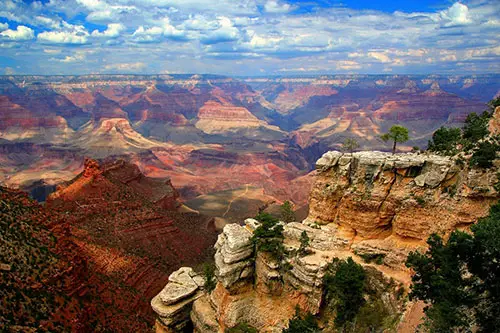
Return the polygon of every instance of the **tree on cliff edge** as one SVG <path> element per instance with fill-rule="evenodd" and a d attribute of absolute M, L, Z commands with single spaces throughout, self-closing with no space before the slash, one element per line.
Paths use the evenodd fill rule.
<path fill-rule="evenodd" d="M 424 310 L 427 317 L 427 324 L 432 332 L 443 332 L 468 331 L 473 328 L 479 332 L 498 332 L 500 324 L 500 203 L 491 207 L 489 216 L 479 220 L 477 224 L 471 226 L 471 234 L 459 231 L 454 231 L 446 243 L 440 236 L 434 234 L 428 239 L 429 248 L 426 253 L 411 252 L 407 260 L 406 265 L 414 270 L 411 289 L 410 298 L 424 300 L 428 305 Z"/>
<path fill-rule="evenodd" d="M 389 141 L 393 141 L 392 155 L 393 153 L 394 155 L 396 151 L 396 147 L 397 143 L 403 143 L 409 140 L 409 136 L 408 129 L 402 126 L 398 125 L 394 125 L 388 130 L 390 131 L 386 133 L 381 136 L 381 139 L 386 142 Z"/>

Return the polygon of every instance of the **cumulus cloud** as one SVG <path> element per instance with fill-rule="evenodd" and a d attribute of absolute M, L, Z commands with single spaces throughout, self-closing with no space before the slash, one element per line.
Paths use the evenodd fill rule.
<path fill-rule="evenodd" d="M 221 16 L 217 18 L 218 22 L 218 28 L 207 33 L 206 35 L 202 36 L 200 40 L 202 44 L 214 44 L 226 42 L 236 41 L 240 37 L 240 33 L 238 29 L 234 26 L 232 22 L 228 17 Z"/>
<path fill-rule="evenodd" d="M 264 36 L 256 34 L 254 31 L 250 31 L 249 34 L 251 37 L 250 41 L 247 44 L 250 48 L 255 49 L 261 49 L 276 48 L 278 45 L 283 39 L 283 37 L 279 36 Z"/>
<path fill-rule="evenodd" d="M 391 12 L 380 10 L 364 10 L 332 5 L 315 6 L 315 2 L 294 2 L 287 0 L 219 0 L 215 2 L 211 0 L 60 0 L 38 1 L 4 0 L 0 9 L 0 15 L 7 23 L 0 25 L 0 47 L 8 58 L 22 63 L 33 71 L 39 71 L 40 62 L 54 57 L 54 63 L 45 70 L 64 69 L 70 74 L 74 68 L 70 63 L 78 63 L 77 71 L 95 71 L 95 64 L 90 65 L 88 59 L 77 62 L 83 55 L 75 54 L 72 45 L 87 44 L 79 49 L 94 50 L 100 55 L 94 59 L 105 64 L 135 64 L 136 59 L 148 58 L 148 70 L 155 72 L 163 71 L 166 61 L 172 69 L 187 71 L 203 71 L 245 73 L 257 73 L 264 67 L 267 73 L 278 73 L 281 68 L 286 72 L 333 71 L 381 72 L 385 69 L 400 72 L 451 71 L 459 68 L 462 72 L 476 67 L 486 72 L 499 60 L 500 30 L 497 0 L 473 0 L 462 3 L 454 0 L 443 10 L 408 11 Z M 6 35 L 20 34 L 18 26 L 28 27 L 38 33 L 37 42 L 16 43 Z M 129 67 L 117 66 L 106 70 L 130 71 Z M 460 62 L 472 65 L 458 67 Z M 283 63 L 286 58 L 286 69 Z"/>
<path fill-rule="evenodd" d="M 99 30 L 94 30 L 91 35 L 95 37 L 111 38 L 115 38 L 120 36 L 121 32 L 125 31 L 125 27 L 123 24 L 119 23 L 112 23 L 107 25 L 107 29 L 102 32 L 97 31 Z"/>
<path fill-rule="evenodd" d="M 264 10 L 268 13 L 287 13 L 295 9 L 296 7 L 286 3 L 281 3 L 275 0 L 269 0 L 265 3 L 264 8 Z"/>
<path fill-rule="evenodd" d="M 17 30 L 8 29 L 1 32 L 0 31 L 0 36 L 12 41 L 27 41 L 35 38 L 34 32 L 31 28 L 24 26 L 20 25 L 15 29 Z"/>
<path fill-rule="evenodd" d="M 86 44 L 88 41 L 88 33 L 79 32 L 71 31 L 51 31 L 47 32 L 43 32 L 37 35 L 37 40 L 40 42 L 46 44 L 72 44 L 76 45 L 81 44 Z"/>
<path fill-rule="evenodd" d="M 469 13 L 469 8 L 465 5 L 456 1 L 449 9 L 445 10 L 440 13 L 442 18 L 447 21 L 446 25 L 448 26 L 461 25 L 468 24 L 472 22 Z"/>
<path fill-rule="evenodd" d="M 183 22 L 182 26 L 184 29 L 191 30 L 201 31 L 206 30 L 214 30 L 218 28 L 218 22 L 215 20 L 210 20 L 205 17 L 206 16 L 200 15 L 190 15 L 190 16 L 187 20 Z"/>
<path fill-rule="evenodd" d="M 378 61 L 383 63 L 387 63 L 391 62 L 391 59 L 383 52 L 368 52 L 367 54 L 368 56 L 378 60 Z"/>
<path fill-rule="evenodd" d="M 84 53 L 78 53 L 71 56 L 66 56 L 66 57 L 62 59 L 58 59 L 56 60 L 65 63 L 70 63 L 84 61 L 85 59 L 86 58 Z"/>
<path fill-rule="evenodd" d="M 159 41 L 163 35 L 163 29 L 160 27 L 145 28 L 144 26 L 141 26 L 137 28 L 137 29 L 132 35 L 134 41 L 141 43 L 147 43 Z"/>
<path fill-rule="evenodd" d="M 132 35 L 133 41 L 140 43 L 146 43 L 159 42 L 167 38 L 175 40 L 184 40 L 188 39 L 186 31 L 177 28 L 170 23 L 170 19 L 166 17 L 161 20 L 162 24 L 161 26 L 155 26 L 148 28 L 143 26 L 139 26 Z"/>

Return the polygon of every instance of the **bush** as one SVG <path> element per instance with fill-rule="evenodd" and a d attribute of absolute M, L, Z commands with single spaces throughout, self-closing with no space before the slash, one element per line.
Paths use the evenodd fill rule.
<path fill-rule="evenodd" d="M 215 273 L 215 268 L 214 264 L 209 263 L 205 263 L 203 267 L 205 282 L 204 286 L 205 288 L 209 293 L 215 289 L 217 281 L 216 282 Z"/>
<path fill-rule="evenodd" d="M 463 138 L 474 144 L 485 137 L 489 134 L 488 127 L 488 122 L 491 115 L 486 111 L 479 115 L 475 114 L 477 113 L 472 113 L 467 116 L 463 130 Z"/>
<path fill-rule="evenodd" d="M 304 231 L 301 233 L 300 240 L 299 255 L 306 255 L 310 252 L 307 251 L 307 247 L 309 246 L 310 240 L 308 236 L 306 231 Z"/>
<path fill-rule="evenodd" d="M 258 333 L 258 330 L 255 328 L 245 323 L 240 323 L 235 326 L 231 328 L 226 329 L 224 332 L 227 333 Z"/>
<path fill-rule="evenodd" d="M 281 214 L 280 216 L 282 221 L 286 223 L 288 223 L 296 221 L 296 218 L 294 212 L 293 212 L 291 203 L 287 200 L 280 206 Z"/>
<path fill-rule="evenodd" d="M 335 274 L 329 273 L 325 274 L 324 281 L 326 293 L 326 299 L 331 303 L 333 302 L 336 311 L 335 324 L 338 328 L 344 326 L 347 322 L 351 322 L 355 318 L 358 313 L 360 308 L 365 304 L 365 300 L 363 296 L 364 292 L 364 285 L 366 277 L 364 267 L 354 262 L 350 256 L 346 261 L 335 261 L 330 265 L 335 266 Z"/>
<path fill-rule="evenodd" d="M 255 217 L 261 224 L 254 232 L 252 239 L 257 251 L 268 252 L 276 261 L 281 261 L 284 252 L 283 241 L 284 238 L 283 233 L 283 226 L 279 224 L 279 220 L 275 218 L 271 215 L 266 213 L 261 213 Z"/>
<path fill-rule="evenodd" d="M 296 306 L 296 312 L 293 318 L 289 320 L 288 328 L 281 331 L 284 333 L 313 333 L 320 332 L 317 322 L 314 316 L 310 313 L 305 314 L 305 316 L 301 316 L 300 309 Z"/>
<path fill-rule="evenodd" d="M 458 128 L 450 128 L 442 127 L 435 131 L 431 139 L 428 144 L 428 150 L 432 152 L 438 153 L 451 156 L 457 154 L 457 145 L 459 144 L 461 137 L 461 130 Z"/>
<path fill-rule="evenodd" d="M 478 144 L 478 148 L 474 152 L 470 160 L 470 166 L 477 166 L 483 168 L 489 168 L 493 166 L 493 161 L 496 157 L 497 151 L 499 151 L 499 145 L 490 141 L 484 141 Z"/>
<path fill-rule="evenodd" d="M 481 219 L 471 227 L 472 234 L 456 231 L 451 234 L 449 240 L 445 243 L 441 237 L 435 234 L 431 235 L 428 240 L 429 247 L 426 253 L 412 252 L 408 256 L 406 265 L 414 270 L 411 289 L 410 298 L 422 300 L 430 304 L 425 310 L 430 331 L 440 332 L 469 331 L 472 327 L 479 332 L 496 332 L 500 326 L 500 251 L 500 203 L 492 206 L 488 217 Z"/>

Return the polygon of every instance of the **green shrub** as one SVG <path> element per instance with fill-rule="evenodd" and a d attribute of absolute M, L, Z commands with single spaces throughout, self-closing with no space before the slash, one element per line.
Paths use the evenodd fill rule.
<path fill-rule="evenodd" d="M 470 160 L 470 166 L 477 166 L 483 168 L 489 168 L 493 166 L 493 161 L 496 157 L 496 155 L 499 150 L 499 145 L 490 141 L 484 141 L 478 144 L 478 148 L 474 152 Z"/>
<path fill-rule="evenodd" d="M 358 256 L 362 258 L 364 262 L 369 263 L 374 262 L 379 265 L 383 264 L 383 261 L 386 255 L 381 253 L 356 253 Z"/>
<path fill-rule="evenodd" d="M 214 290 L 217 282 L 215 276 L 215 265 L 210 263 L 205 263 L 203 267 L 205 282 L 204 286 L 207 291 L 210 292 Z"/>
<path fill-rule="evenodd" d="M 296 218 L 294 213 L 292 207 L 291 203 L 287 200 L 280 206 L 281 214 L 280 216 L 282 221 L 286 223 L 288 223 L 296 221 Z"/>
<path fill-rule="evenodd" d="M 475 113 L 471 113 L 467 116 L 463 130 L 463 138 L 467 140 L 472 143 L 477 142 L 485 137 L 489 134 L 488 127 L 488 122 L 491 116 L 491 114 L 486 111 L 479 115 Z"/>
<path fill-rule="evenodd" d="M 360 265 L 355 263 L 350 256 L 346 261 L 339 261 L 338 259 L 333 261 L 329 270 L 334 270 L 335 273 L 327 272 L 324 277 L 324 282 L 326 294 L 326 300 L 333 305 L 336 311 L 335 324 L 338 328 L 344 326 L 347 322 L 351 322 L 355 318 L 358 313 L 360 308 L 365 304 L 365 300 L 363 296 L 364 292 L 364 286 L 366 275 L 364 268 Z"/>
<path fill-rule="evenodd" d="M 306 231 L 305 230 L 301 233 L 300 240 L 300 244 L 299 249 L 298 251 L 299 255 L 303 256 L 309 254 L 308 247 L 310 243 L 310 240 L 308 236 Z"/>
<path fill-rule="evenodd" d="M 226 329 L 224 332 L 227 333 L 258 333 L 258 330 L 255 328 L 245 323 L 240 323 L 235 326 L 231 328 Z"/>
<path fill-rule="evenodd" d="M 410 299 L 417 299 L 425 301 L 429 305 L 425 310 L 430 331 L 439 332 L 468 332 L 474 327 L 474 331 L 481 332 L 497 332 L 500 325 L 500 271 L 499 267 L 500 257 L 500 204 L 496 204 L 490 208 L 489 216 L 481 219 L 471 227 L 472 234 L 454 230 L 446 243 L 439 235 L 434 234 L 430 236 L 427 242 L 429 247 L 426 253 L 412 252 L 408 256 L 406 265 L 414 270 L 410 295 Z"/>
<path fill-rule="evenodd" d="M 268 252 L 276 261 L 281 261 L 284 253 L 283 240 L 284 239 L 283 232 L 283 226 L 279 224 L 279 220 L 275 218 L 271 215 L 266 213 L 261 213 L 255 217 L 261 224 L 254 232 L 252 239 L 257 251 Z"/>
<path fill-rule="evenodd" d="M 457 154 L 457 146 L 460 141 L 461 137 L 461 130 L 458 128 L 451 128 L 441 127 L 433 133 L 432 139 L 428 142 L 428 150 L 432 152 L 451 156 Z"/>
<path fill-rule="evenodd" d="M 423 207 L 425 206 L 426 202 L 424 198 L 420 196 L 416 196 L 414 197 L 418 204 Z"/>
<path fill-rule="evenodd" d="M 293 318 L 289 320 L 288 327 L 281 332 L 286 333 L 315 333 L 320 332 L 316 319 L 310 312 L 304 315 L 301 315 L 300 310 L 297 306 L 296 308 L 296 312 Z"/>

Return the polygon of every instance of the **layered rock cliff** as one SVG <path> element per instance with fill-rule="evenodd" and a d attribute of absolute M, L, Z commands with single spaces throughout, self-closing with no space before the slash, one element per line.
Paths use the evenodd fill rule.
<path fill-rule="evenodd" d="M 158 315 L 156 327 L 158 332 L 174 332 L 180 326 L 193 325 L 194 332 L 220 332 L 243 323 L 249 324 L 261 332 L 281 332 L 293 316 L 297 306 L 302 310 L 316 315 L 324 331 L 332 331 L 331 320 L 332 314 L 325 305 L 325 292 L 324 277 L 334 259 L 351 257 L 365 268 L 372 294 L 369 302 L 376 303 L 388 324 L 383 328 L 390 332 L 413 325 L 409 321 L 418 321 L 422 313 L 420 304 L 409 303 L 404 296 L 410 283 L 410 272 L 403 266 L 409 251 L 425 249 L 427 237 L 434 232 L 445 236 L 457 228 L 464 229 L 481 217 L 487 215 L 490 204 L 498 200 L 496 167 L 487 170 L 471 168 L 454 158 L 423 154 L 392 154 L 379 152 L 363 152 L 347 154 L 332 151 L 326 153 L 318 160 L 316 181 L 311 192 L 309 216 L 301 223 L 295 222 L 283 224 L 285 256 L 278 262 L 267 253 L 257 252 L 251 239 L 254 231 L 261 224 L 253 219 L 247 219 L 244 226 L 236 224 L 226 225 L 215 246 L 216 286 L 212 291 L 205 290 L 202 278 L 187 268 L 183 268 L 175 274 L 162 292 L 152 300 L 152 307 Z M 301 236 L 305 231 L 309 239 L 309 252 L 298 256 Z M 189 276 L 193 281 L 182 282 L 183 286 L 179 288 L 176 276 L 182 274 Z"/>
<path fill-rule="evenodd" d="M 498 178 L 495 169 L 467 168 L 460 159 L 426 154 L 404 154 L 394 155 L 378 152 L 363 152 L 348 154 L 331 151 L 323 155 L 316 165 L 318 174 L 310 196 L 310 213 L 304 224 L 324 225 L 335 229 L 334 237 L 342 247 L 363 255 L 379 255 L 385 257 L 384 264 L 395 267 L 400 267 L 409 251 L 424 246 L 426 240 L 431 233 L 439 233 L 445 235 L 458 228 L 464 228 L 487 214 L 490 204 L 498 198 L 499 194 L 495 189 Z"/>

